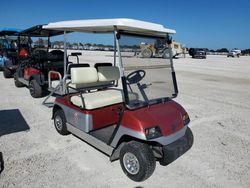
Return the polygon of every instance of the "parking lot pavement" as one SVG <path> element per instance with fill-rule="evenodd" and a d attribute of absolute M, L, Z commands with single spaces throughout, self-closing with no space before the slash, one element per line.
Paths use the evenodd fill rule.
<path fill-rule="evenodd" d="M 118 160 L 111 163 L 108 157 L 76 137 L 71 135 L 67 136 L 60 136 L 54 128 L 51 118 L 51 109 L 41 105 L 43 99 L 32 99 L 27 88 L 16 88 L 13 79 L 4 79 L 1 71 L 0 74 L 0 150 L 5 167 L 0 175 L 0 187 L 118 187 L 224 187 L 250 187 L 250 115 L 250 57 L 230 58 L 223 56 L 208 56 L 206 60 L 186 58 L 175 59 L 174 63 L 179 89 L 179 95 L 175 100 L 185 107 L 191 118 L 190 126 L 194 135 L 194 145 L 187 153 L 166 167 L 157 164 L 154 174 L 147 180 L 141 183 L 136 183 L 127 178 L 123 173 Z"/>

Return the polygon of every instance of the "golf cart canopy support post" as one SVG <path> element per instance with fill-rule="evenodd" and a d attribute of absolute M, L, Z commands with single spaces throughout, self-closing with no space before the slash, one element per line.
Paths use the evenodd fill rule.
<path fill-rule="evenodd" d="M 121 77 L 125 75 L 124 73 L 124 69 L 121 56 L 119 41 L 119 34 L 116 27 L 114 27 L 114 29 L 115 33 L 114 31 L 115 36 L 114 34 L 115 40 L 115 45 L 117 49 L 118 53 L 119 62 L 118 65 L 120 72 Z"/>
<path fill-rule="evenodd" d="M 67 43 L 67 38 L 66 34 L 67 36 L 66 31 L 64 31 L 64 77 L 67 73 L 67 45 L 66 47 Z M 63 89 L 65 89 L 64 87 Z"/>

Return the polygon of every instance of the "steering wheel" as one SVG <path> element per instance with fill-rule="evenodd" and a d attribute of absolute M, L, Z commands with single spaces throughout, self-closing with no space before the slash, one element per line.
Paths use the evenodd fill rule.
<path fill-rule="evenodd" d="M 135 84 L 139 82 L 145 77 L 146 73 L 144 70 L 137 70 L 133 72 L 132 72 L 129 74 L 128 74 L 126 78 L 130 85 L 131 84 Z"/>

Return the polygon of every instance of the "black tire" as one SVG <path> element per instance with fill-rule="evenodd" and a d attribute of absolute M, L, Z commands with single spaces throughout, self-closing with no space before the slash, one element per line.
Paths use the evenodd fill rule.
<path fill-rule="evenodd" d="M 190 148 L 191 148 L 193 144 L 194 140 L 193 134 L 190 128 L 188 126 L 187 130 L 186 135 L 187 133 L 188 145 Z"/>
<path fill-rule="evenodd" d="M 66 120 L 65 115 L 62 109 L 58 109 L 54 114 L 53 116 L 54 118 L 54 124 L 55 128 L 59 134 L 63 135 L 67 135 L 70 134 L 67 129 L 66 124 Z"/>
<path fill-rule="evenodd" d="M 22 82 L 21 83 L 18 79 L 17 73 L 14 73 L 14 82 L 16 87 L 24 87 L 25 86 Z"/>
<path fill-rule="evenodd" d="M 151 58 L 153 54 L 152 50 L 148 48 L 144 48 L 141 52 L 142 57 L 145 58 Z"/>
<path fill-rule="evenodd" d="M 131 179 L 138 182 L 143 181 L 150 177 L 153 173 L 155 169 L 156 163 L 155 158 L 152 151 L 148 145 L 139 142 L 133 141 L 127 143 L 121 148 L 120 155 L 120 164 L 125 174 Z M 131 164 L 126 164 L 126 162 Z M 129 168 L 133 166 L 131 169 Z M 132 158 L 129 157 L 133 156 L 132 157 Z M 128 159 L 130 160 L 125 160 Z"/>
<path fill-rule="evenodd" d="M 35 79 L 34 79 L 30 81 L 29 87 L 30 95 L 34 98 L 38 98 L 43 96 L 43 92 L 42 85 L 41 87 Z"/>
<path fill-rule="evenodd" d="M 12 77 L 12 73 L 9 69 L 5 68 L 3 68 L 3 74 L 5 78 L 11 78 Z"/>

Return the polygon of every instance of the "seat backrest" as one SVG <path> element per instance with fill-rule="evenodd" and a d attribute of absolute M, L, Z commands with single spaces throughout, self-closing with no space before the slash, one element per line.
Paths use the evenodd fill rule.
<path fill-rule="evenodd" d="M 93 66 L 97 69 L 98 72 L 99 67 L 110 66 L 112 66 L 112 63 L 97 63 Z"/>
<path fill-rule="evenodd" d="M 86 67 L 90 67 L 90 65 L 86 63 L 82 64 L 75 64 L 71 63 L 68 65 L 67 74 L 71 73 L 71 69 L 73 68 Z"/>
<path fill-rule="evenodd" d="M 97 70 L 95 68 L 91 67 L 72 67 L 70 71 L 71 73 L 71 83 L 74 84 L 81 84 L 96 83 L 98 80 Z"/>
<path fill-rule="evenodd" d="M 115 81 L 119 79 L 120 77 L 120 75 L 119 68 L 114 66 L 99 66 L 98 69 L 98 81 L 102 82 L 106 82 Z"/>
<path fill-rule="evenodd" d="M 48 57 L 55 61 L 63 61 L 64 59 L 64 52 L 60 50 L 53 50 L 51 51 L 50 51 L 48 55 L 50 56 Z"/>

